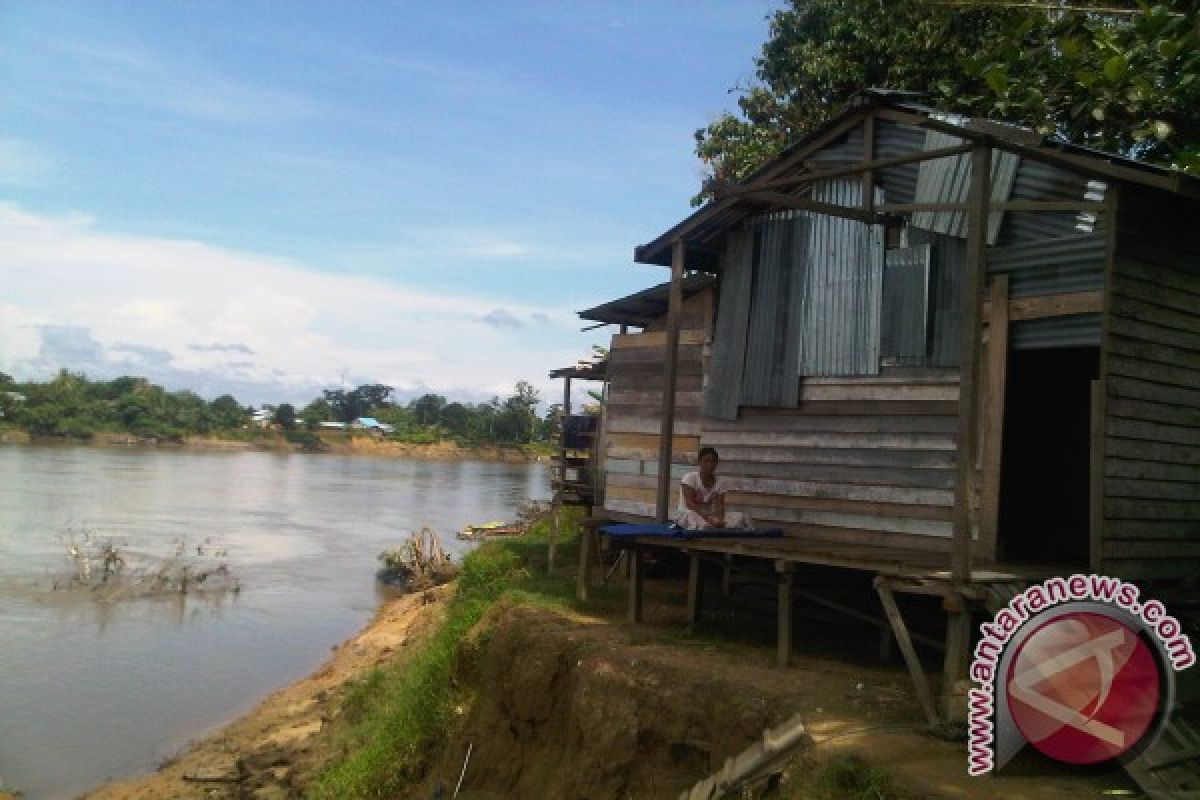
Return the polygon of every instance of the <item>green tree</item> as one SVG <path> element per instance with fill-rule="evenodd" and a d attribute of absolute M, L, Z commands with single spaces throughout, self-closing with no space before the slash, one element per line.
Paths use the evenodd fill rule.
<path fill-rule="evenodd" d="M 242 427 L 246 420 L 246 414 L 236 399 L 227 393 L 214 399 L 208 406 L 212 416 L 212 423 L 216 429 L 237 429 Z"/>
<path fill-rule="evenodd" d="M 740 90 L 738 117 L 727 113 L 696 133 L 696 152 L 707 168 L 698 203 L 727 184 L 741 179 L 793 141 L 822 125 L 855 93 L 871 86 L 925 92 L 928 102 L 945 110 L 1006 120 L 1089 146 L 1200 172 L 1200 26 L 1194 24 L 1200 0 L 1173 0 L 1157 3 L 1111 0 L 1104 10 L 1081 10 L 1053 0 L 1030 4 L 936 3 L 920 0 L 794 0 L 771 16 L 769 37 L 755 63 L 757 82 Z"/>
<path fill-rule="evenodd" d="M 296 413 L 294 407 L 288 403 L 283 403 L 276 407 L 273 418 L 273 422 L 279 425 L 286 431 L 292 431 L 296 426 Z"/>
<path fill-rule="evenodd" d="M 428 393 L 413 400 L 410 404 L 410 408 L 413 412 L 419 425 L 427 426 L 437 424 L 441 410 L 446 404 L 446 397 L 439 395 Z"/>
<path fill-rule="evenodd" d="M 334 419 L 333 410 L 326 398 L 323 397 L 315 399 L 303 408 L 300 413 L 301 418 L 305 426 L 311 429 L 317 426 L 320 422 L 331 421 Z"/>

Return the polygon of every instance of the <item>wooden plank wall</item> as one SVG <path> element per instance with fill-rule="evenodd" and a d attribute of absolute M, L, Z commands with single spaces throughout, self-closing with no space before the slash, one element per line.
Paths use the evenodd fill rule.
<path fill-rule="evenodd" d="M 605 510 L 649 519 L 655 516 L 665 345 L 666 334 L 661 332 L 614 335 L 609 356 L 609 395 L 606 409 L 605 490 Z M 676 412 L 672 442 L 672 472 L 677 478 L 694 468 L 699 444 L 703 354 L 707 334 L 704 329 L 681 329 L 675 401 Z"/>
<path fill-rule="evenodd" d="M 1123 194 L 1120 199 L 1120 226 L 1109 290 L 1109 312 L 1105 335 L 1105 401 L 1102 517 L 1100 567 L 1108 574 L 1139 580 L 1193 578 L 1200 570 L 1200 242 L 1195 234 L 1195 204 L 1191 204 L 1191 222 L 1181 218 L 1181 227 L 1164 226 L 1173 210 L 1144 197 L 1135 199 Z"/>
<path fill-rule="evenodd" d="M 736 421 L 705 419 L 700 443 L 715 447 L 721 455 L 720 474 L 732 486 L 727 505 L 750 514 L 759 525 L 782 526 L 788 535 L 825 541 L 876 544 L 891 548 L 948 551 L 954 498 L 954 470 L 958 384 L 956 370 L 899 368 L 887 370 L 879 377 L 802 379 L 800 407 L 793 409 L 742 409 Z"/>

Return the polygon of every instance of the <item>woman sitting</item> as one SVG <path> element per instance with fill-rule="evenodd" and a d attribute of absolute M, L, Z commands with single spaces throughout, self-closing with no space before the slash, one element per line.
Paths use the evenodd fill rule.
<path fill-rule="evenodd" d="M 711 528 L 731 528 L 754 529 L 750 519 L 740 512 L 725 512 L 725 489 L 715 474 L 719 459 L 717 451 L 711 447 L 704 447 L 699 450 L 699 469 L 685 474 L 681 482 L 676 522 L 680 527 L 691 530 L 703 530 Z"/>

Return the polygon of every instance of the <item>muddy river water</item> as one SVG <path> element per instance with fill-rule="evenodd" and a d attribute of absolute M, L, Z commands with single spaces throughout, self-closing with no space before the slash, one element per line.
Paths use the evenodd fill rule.
<path fill-rule="evenodd" d="M 548 497 L 548 476 L 544 465 L 358 458 L 345 456 L 0 445 L 0 789 L 19 790 L 30 800 L 70 798 L 106 779 L 149 770 L 203 733 L 247 710 L 273 689 L 309 673 L 368 620 L 382 596 L 373 579 L 378 552 L 399 543 L 409 530 L 428 525 L 441 532 L 447 549 L 460 554 L 466 546 L 452 535 L 466 523 L 510 518 L 522 499 Z M 208 563 L 225 562 L 241 587 L 240 592 L 172 593 L 100 603 L 87 591 L 56 589 L 73 570 L 64 541 L 87 534 L 112 543 L 133 562 L 145 564 L 200 547 Z"/>

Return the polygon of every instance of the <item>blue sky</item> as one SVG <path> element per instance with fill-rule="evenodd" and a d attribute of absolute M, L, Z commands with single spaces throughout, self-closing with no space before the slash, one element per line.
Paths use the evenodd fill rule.
<path fill-rule="evenodd" d="M 468 401 L 508 394 L 517 379 L 529 379 L 552 401 L 562 390 L 545 376 L 606 342 L 611 329 L 582 334 L 575 311 L 667 279 L 664 269 L 632 264 L 632 251 L 686 215 L 700 176 L 691 133 L 737 101 L 729 88 L 750 82 L 774 3 L 763 0 L 648 2 L 251 2 L 231 0 L 90 3 L 4 0 L 0 12 L 0 370 L 22 379 L 42 379 L 63 367 L 101 379 L 129 373 L 212 397 L 229 390 L 245 403 L 308 402 L 322 388 L 382 381 L 403 397 L 430 390 Z"/>

